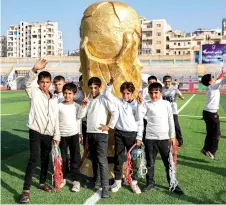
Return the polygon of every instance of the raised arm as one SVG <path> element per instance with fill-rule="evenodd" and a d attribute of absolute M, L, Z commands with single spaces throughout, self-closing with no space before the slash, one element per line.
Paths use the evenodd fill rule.
<path fill-rule="evenodd" d="M 78 119 L 82 119 L 83 118 L 87 115 L 87 110 L 88 112 L 87 107 L 89 95 L 87 96 L 85 92 L 84 94 L 84 98 L 80 107 L 79 108 L 77 116 Z"/>
<path fill-rule="evenodd" d="M 115 80 L 115 77 L 111 77 L 110 81 L 106 86 L 104 91 L 103 94 L 109 101 L 113 102 L 117 101 L 117 98 L 112 94 L 113 84 Z"/>
<path fill-rule="evenodd" d="M 40 70 L 44 69 L 46 66 L 47 65 L 47 61 L 45 59 L 41 59 L 37 61 L 32 69 L 25 77 L 25 84 L 26 88 L 25 89 L 29 97 L 32 98 L 32 94 L 35 89 L 37 89 L 36 84 L 35 86 L 34 82 L 36 79 L 37 75 L 37 71 Z"/>

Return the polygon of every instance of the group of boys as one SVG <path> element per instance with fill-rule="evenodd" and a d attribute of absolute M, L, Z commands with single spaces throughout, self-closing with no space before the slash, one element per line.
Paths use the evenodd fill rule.
<path fill-rule="evenodd" d="M 97 77 L 90 78 L 88 82 L 89 91 L 89 95 L 83 92 L 82 87 L 82 78 L 79 79 L 80 83 L 78 87 L 72 83 L 65 83 L 65 79 L 61 76 L 55 77 L 53 81 L 56 90 L 53 94 L 49 90 L 51 83 L 51 76 L 49 72 L 43 71 L 37 74 L 37 71 L 44 69 L 47 63 L 46 59 L 40 59 L 26 77 L 26 92 L 30 98 L 31 102 L 28 124 L 29 129 L 30 149 L 30 156 L 25 176 L 23 191 L 20 198 L 20 202 L 27 203 L 30 201 L 30 188 L 32 179 L 32 175 L 40 152 L 41 158 L 40 189 L 48 192 L 52 191 L 51 187 L 45 184 L 46 180 L 49 161 L 49 155 L 51 151 L 52 142 L 61 149 L 63 163 L 62 168 L 64 181 L 61 185 L 62 188 L 66 183 L 68 152 L 69 146 L 70 160 L 70 166 L 73 182 L 72 191 L 76 192 L 80 191 L 80 168 L 81 164 L 80 143 L 86 144 L 82 137 L 87 138 L 92 163 L 94 180 L 94 187 L 102 189 L 101 198 L 108 198 L 110 195 L 110 187 L 112 192 L 117 192 L 121 187 L 122 170 L 123 166 L 122 162 L 119 158 L 135 144 L 139 146 L 144 142 L 147 164 L 146 187 L 142 190 L 146 192 L 154 187 L 154 167 L 156 156 L 159 151 L 165 167 L 168 182 L 170 186 L 172 176 L 169 173 L 170 161 L 169 163 L 170 145 L 182 147 L 183 141 L 177 115 L 176 95 L 183 99 L 185 98 L 177 88 L 171 86 L 172 77 L 168 76 L 163 77 L 164 88 L 157 82 L 157 78 L 153 76 L 149 77 L 148 81 L 149 85 L 139 95 L 136 100 L 133 95 L 135 88 L 132 82 L 125 82 L 120 86 L 121 98 L 117 98 L 112 94 L 113 84 L 115 79 L 113 76 L 102 94 L 100 93 L 102 84 L 101 80 Z M 115 128 L 115 164 L 114 168 L 115 182 L 111 187 L 109 186 L 107 153 L 108 143 L 108 131 Z M 132 183 L 130 184 L 132 191 L 138 194 L 141 193 L 136 177 L 133 175 Z M 177 184 L 168 190 L 178 194 L 183 194 L 183 192 Z M 109 123 L 106 125 L 109 112 L 111 116 Z M 38 88 L 34 83 L 38 75 Z"/>

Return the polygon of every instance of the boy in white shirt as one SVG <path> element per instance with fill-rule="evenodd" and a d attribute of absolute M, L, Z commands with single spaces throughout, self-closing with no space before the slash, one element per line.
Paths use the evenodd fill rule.
<path fill-rule="evenodd" d="M 177 107 L 176 98 L 178 95 L 180 99 L 184 100 L 184 96 L 182 94 L 179 89 L 174 86 L 172 86 L 172 77 L 167 75 L 163 77 L 163 82 L 165 86 L 162 89 L 162 93 L 163 99 L 169 101 L 172 107 L 174 121 L 176 134 L 176 138 L 178 142 L 178 147 L 181 147 L 183 144 L 183 139 L 182 135 L 181 130 L 178 119 L 178 114 Z"/>
<path fill-rule="evenodd" d="M 148 88 L 150 84 L 157 82 L 157 77 L 152 75 L 153 76 L 149 76 L 148 79 L 148 83 L 147 87 L 146 87 L 142 90 L 141 95 L 144 101 L 145 102 L 146 102 L 150 101 L 150 97 L 148 92 Z M 143 141 L 145 141 L 146 132 L 147 120 L 146 115 L 143 120 L 144 127 L 143 132 Z"/>
<path fill-rule="evenodd" d="M 72 191 L 76 192 L 80 192 L 80 169 L 81 161 L 80 148 L 80 144 L 82 140 L 81 121 L 77 116 L 80 105 L 74 102 L 75 94 L 76 96 L 77 89 L 76 85 L 72 83 L 68 83 L 63 86 L 63 93 L 64 101 L 58 105 L 59 111 L 59 127 L 61 138 L 60 144 L 59 145 L 61 150 L 62 160 L 63 160 L 62 167 L 64 181 L 61 185 L 61 189 L 66 183 L 67 165 L 67 160 L 68 146 L 70 153 L 70 164 L 73 183 Z"/>
<path fill-rule="evenodd" d="M 58 103 L 60 103 L 64 101 L 63 92 L 63 87 L 65 83 L 65 78 L 63 76 L 59 75 L 60 76 L 55 76 L 53 82 L 55 89 L 54 94 L 56 94 L 58 99 Z"/>
<path fill-rule="evenodd" d="M 137 103 L 133 96 L 135 88 L 132 82 L 125 82 L 121 85 L 120 90 L 122 94 L 122 98 L 116 98 L 112 93 L 113 85 L 115 78 L 112 77 L 109 84 L 106 86 L 104 94 L 111 102 L 115 104 L 115 105 L 119 111 L 119 117 L 115 127 L 116 127 L 114 135 L 115 135 L 115 164 L 114 168 L 115 182 L 111 187 L 112 192 L 117 192 L 121 187 L 122 170 L 123 164 L 121 159 L 125 153 L 125 147 L 127 151 L 136 143 L 138 147 L 142 144 L 143 126 L 143 120 L 136 122 Z M 136 193 L 140 195 L 141 191 L 139 187 L 135 178 L 136 173 L 132 176 L 133 180 L 131 184 L 130 183 L 131 189 Z"/>
<path fill-rule="evenodd" d="M 24 181 L 23 191 L 20 197 L 20 203 L 30 203 L 30 188 L 32 181 L 32 176 L 37 164 L 38 159 L 41 154 L 41 161 L 40 184 L 40 189 L 41 189 L 47 192 L 52 192 L 51 188 L 45 184 L 47 178 L 47 174 L 49 161 L 49 155 L 51 151 L 52 140 L 54 140 L 54 143 L 59 144 L 60 136 L 58 126 L 59 128 L 58 111 L 57 107 L 58 105 L 57 99 L 52 95 L 49 90 L 51 83 L 51 75 L 48 71 L 43 71 L 38 74 L 38 83 L 39 87 L 37 87 L 37 71 L 44 69 L 47 63 L 46 59 L 41 59 L 37 61 L 32 70 L 26 75 L 25 79 L 26 91 L 30 99 L 30 107 L 28 123 L 27 125 L 29 129 L 30 155 L 27 167 L 25 176 Z"/>
<path fill-rule="evenodd" d="M 152 83 L 149 87 L 149 94 L 152 101 L 142 103 L 142 97 L 138 95 L 138 120 L 142 120 L 146 114 L 147 118 L 147 123 L 145 143 L 145 147 L 147 166 L 148 171 L 146 177 L 146 186 L 143 191 L 144 192 L 148 191 L 154 187 L 154 166 L 156 157 L 159 151 L 165 167 L 167 178 L 168 183 L 170 183 L 170 178 L 169 171 L 170 165 L 169 160 L 170 144 L 170 140 L 174 146 L 176 144 L 174 124 L 172 109 L 170 103 L 162 99 L 162 88 L 161 84 L 157 83 Z M 178 194 L 183 194 L 183 191 L 177 185 L 174 190 L 169 190 Z M 170 133 L 170 138 L 168 133 L 168 132 Z"/>
<path fill-rule="evenodd" d="M 206 124 L 206 133 L 207 131 L 206 137 L 203 148 L 201 151 L 203 154 L 209 157 L 214 160 L 215 159 L 215 155 L 218 148 L 218 144 L 221 136 L 219 116 L 217 112 L 219 108 L 220 96 L 220 88 L 224 83 L 223 79 L 223 75 L 217 80 L 216 81 L 212 78 L 211 74 L 207 74 L 202 77 L 201 83 L 206 86 L 206 103 L 203 112 L 203 118 Z"/>
<path fill-rule="evenodd" d="M 107 154 L 108 146 L 108 131 L 111 127 L 113 130 L 118 119 L 119 113 L 114 104 L 108 100 L 100 93 L 101 85 L 101 80 L 97 77 L 91 77 L 88 82 L 88 86 L 90 90 L 90 93 L 92 97 L 88 99 L 86 95 L 83 101 L 82 106 L 79 111 L 79 118 L 81 119 L 87 116 L 87 127 L 88 145 L 91 155 L 91 159 L 93 167 L 93 173 L 95 182 L 97 179 L 97 170 L 98 166 L 100 170 L 101 183 L 102 191 L 101 198 L 108 198 L 110 195 L 109 189 L 108 166 Z M 106 125 L 107 121 L 108 113 L 109 112 L 111 113 L 111 117 L 110 122 Z"/>

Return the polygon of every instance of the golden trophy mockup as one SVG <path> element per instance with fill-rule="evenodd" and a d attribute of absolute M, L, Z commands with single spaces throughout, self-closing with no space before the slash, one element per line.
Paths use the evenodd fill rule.
<path fill-rule="evenodd" d="M 137 95 L 141 84 L 141 76 L 140 71 L 142 67 L 137 57 L 140 38 L 140 24 L 138 15 L 134 9 L 121 2 L 98 2 L 91 5 L 85 10 L 81 21 L 80 32 L 81 43 L 80 46 L 80 56 L 81 66 L 80 71 L 83 76 L 83 81 L 84 91 L 88 93 L 88 80 L 92 77 L 99 77 L 102 82 L 102 90 L 109 81 L 111 76 L 116 77 L 116 79 L 113 85 L 113 94 L 118 97 L 121 97 L 120 88 L 121 84 L 126 81 L 130 81 L 134 83 L 136 89 L 135 96 Z M 83 164 L 81 169 L 82 173 L 88 176 L 92 176 L 92 169 L 90 161 L 86 159 Z M 109 139 L 108 156 L 109 158 L 114 156 L 114 137 L 112 131 L 109 134 Z M 113 164 L 109 164 L 110 179 L 113 177 Z"/>

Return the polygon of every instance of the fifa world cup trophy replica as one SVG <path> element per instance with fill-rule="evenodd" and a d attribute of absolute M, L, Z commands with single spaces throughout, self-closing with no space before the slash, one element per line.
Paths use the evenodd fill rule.
<path fill-rule="evenodd" d="M 117 97 L 121 97 L 120 86 L 123 82 L 128 81 L 133 82 L 136 89 L 135 96 L 136 96 L 141 85 L 141 76 L 140 71 L 142 67 L 137 57 L 140 38 L 140 24 L 138 15 L 134 9 L 121 2 L 111 2 L 98 2 L 91 5 L 85 10 L 81 21 L 80 32 L 80 37 L 81 41 L 80 48 L 80 56 L 81 66 L 80 71 L 83 76 L 83 88 L 86 93 L 88 93 L 88 80 L 92 77 L 99 77 L 102 82 L 102 91 L 107 83 L 110 81 L 111 76 L 116 78 L 116 79 L 113 85 L 113 94 Z M 108 156 L 110 160 L 114 155 L 114 136 L 112 132 L 109 132 L 109 137 Z M 83 174 L 88 176 L 92 176 L 92 170 L 90 161 L 86 159 L 83 164 L 81 169 Z M 113 178 L 113 164 L 109 164 L 109 178 Z"/>

